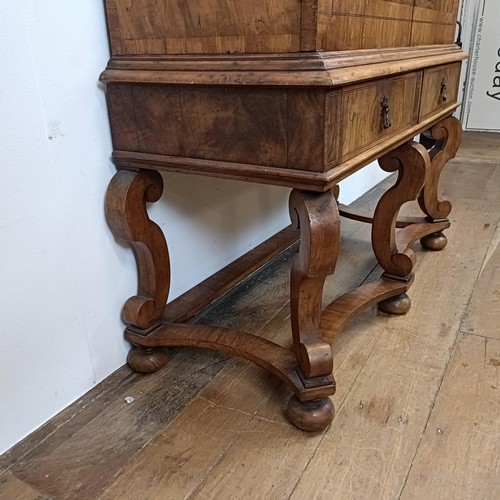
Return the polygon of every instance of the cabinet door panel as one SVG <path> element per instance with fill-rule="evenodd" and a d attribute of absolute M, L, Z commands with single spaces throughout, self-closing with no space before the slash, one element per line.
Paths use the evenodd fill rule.
<path fill-rule="evenodd" d="M 356 50 L 365 49 L 404 47 L 410 46 L 411 34 L 411 20 L 404 20 L 358 16 L 334 15 L 329 21 L 322 34 L 320 45 L 323 50 L 328 51 Z"/>
<path fill-rule="evenodd" d="M 400 19 L 412 19 L 413 4 L 414 0 L 333 0 L 331 12 L 334 14 L 341 14 L 360 15 L 372 17 L 376 17 Z"/>
<path fill-rule="evenodd" d="M 453 43 L 455 34 L 455 26 L 458 13 L 459 0 L 415 0 L 415 5 L 413 19 L 411 42 L 413 46 L 421 45 L 440 44 L 449 44 Z"/>
<path fill-rule="evenodd" d="M 300 3 L 296 0 L 206 0 L 106 0 L 106 7 L 112 50 L 113 54 L 139 55 L 144 54 L 213 54 L 232 52 L 287 52 L 299 50 L 300 45 L 300 30 L 301 16 Z"/>
<path fill-rule="evenodd" d="M 320 5 L 320 13 L 318 33 L 319 46 L 323 50 L 331 51 L 338 50 L 351 50 L 402 47 L 409 46 L 411 41 L 411 24 L 413 9 L 413 0 L 324 0 Z"/>
<path fill-rule="evenodd" d="M 422 22 L 442 24 L 455 24 L 457 17 L 459 0 L 415 0 L 415 5 L 413 19 L 418 22 Z"/>
<path fill-rule="evenodd" d="M 442 25 L 444 24 L 417 22 L 413 22 L 412 26 L 411 45 L 415 46 L 441 44 L 450 44 L 454 42 L 456 29 L 454 24 Z"/>

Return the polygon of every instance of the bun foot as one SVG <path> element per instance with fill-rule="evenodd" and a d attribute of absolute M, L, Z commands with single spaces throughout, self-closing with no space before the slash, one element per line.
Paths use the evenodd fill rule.
<path fill-rule="evenodd" d="M 402 294 L 386 299 L 378 303 L 378 307 L 381 312 L 391 315 L 402 315 L 406 314 L 409 310 L 411 306 L 411 300 L 407 294 Z"/>
<path fill-rule="evenodd" d="M 156 372 L 165 366 L 169 359 L 167 351 L 163 348 L 144 348 L 133 346 L 128 353 L 127 362 L 131 369 L 136 372 L 144 374 L 148 374 Z"/>
<path fill-rule="evenodd" d="M 426 236 L 421 238 L 420 242 L 423 248 L 433 251 L 439 251 L 445 248 L 448 241 L 446 236 L 442 232 L 438 232 Z"/>
<path fill-rule="evenodd" d="M 288 404 L 287 413 L 288 418 L 292 424 L 301 429 L 306 431 L 313 432 L 321 431 L 327 428 L 333 420 L 335 412 L 333 404 L 330 398 L 326 398 L 303 402 L 293 395 Z"/>

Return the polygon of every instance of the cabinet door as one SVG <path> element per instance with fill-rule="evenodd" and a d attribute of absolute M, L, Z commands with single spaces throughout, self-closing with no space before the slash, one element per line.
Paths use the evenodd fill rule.
<path fill-rule="evenodd" d="M 386 17 L 398 19 L 411 19 L 412 15 L 414 0 L 331 0 L 332 7 L 330 11 L 334 14 L 361 15 L 373 17 Z"/>
<path fill-rule="evenodd" d="M 324 0 L 323 7 L 320 12 L 324 13 L 319 23 L 321 39 L 321 49 L 326 50 L 349 50 L 406 46 L 410 45 L 411 25 L 414 0 Z"/>
<path fill-rule="evenodd" d="M 459 0 L 415 0 L 415 6 L 413 19 L 418 22 L 424 22 L 442 24 L 455 24 L 457 17 Z"/>
<path fill-rule="evenodd" d="M 453 43 L 455 32 L 455 28 L 458 12 L 459 0 L 415 0 L 415 4 L 413 16 L 412 35 L 412 45 L 444 44 Z"/>
<path fill-rule="evenodd" d="M 300 50 L 301 20 L 300 2 L 294 0 L 106 0 L 107 19 L 113 55 L 145 55 L 200 54 L 294 52 Z"/>

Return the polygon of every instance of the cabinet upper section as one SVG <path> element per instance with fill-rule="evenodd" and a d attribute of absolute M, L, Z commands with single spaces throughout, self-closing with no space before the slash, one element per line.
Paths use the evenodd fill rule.
<path fill-rule="evenodd" d="M 282 53 L 314 51 L 332 51 L 448 44 L 453 42 L 459 0 L 105 0 L 112 55 L 224 54 L 231 53 Z"/>

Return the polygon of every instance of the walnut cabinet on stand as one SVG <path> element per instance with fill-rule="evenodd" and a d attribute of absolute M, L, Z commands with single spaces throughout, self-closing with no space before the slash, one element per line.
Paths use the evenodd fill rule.
<path fill-rule="evenodd" d="M 220 350 L 250 360 L 280 378 L 293 392 L 287 411 L 291 423 L 310 432 L 326 428 L 335 413 L 329 396 L 335 394 L 334 363 L 328 338 L 334 337 L 354 314 L 375 303 L 387 314 L 405 314 L 411 305 L 407 292 L 412 283 L 415 255 L 409 246 L 419 239 L 426 249 L 441 250 L 445 245 L 451 204 L 438 198 L 440 173 L 459 148 L 462 127 L 452 115 L 456 108 L 461 64 L 465 54 L 453 42 L 459 0 L 105 0 L 112 57 L 101 77 L 106 86 L 114 150 L 112 155 L 118 171 L 109 186 L 106 203 L 107 219 L 117 239 L 130 244 L 138 261 L 139 291 L 124 304 L 123 318 L 126 323 L 125 337 L 132 345 L 128 360 L 131 368 L 144 373 L 156 371 L 167 362 L 166 346 L 196 346 Z M 242 273 L 233 266 L 167 305 L 170 273 L 167 245 L 161 229 L 147 217 L 146 203 L 158 201 L 162 193 L 161 171 L 172 171 L 290 187 L 290 226 L 238 263 Z M 291 266 L 290 299 L 293 351 L 248 333 L 206 325 L 186 323 L 188 319 L 258 266 L 300 238 L 300 244 Z M 322 310 L 322 294 L 325 277 L 334 273 L 339 247 L 341 215 L 371 223 L 373 251 L 384 272 L 380 279 L 347 293 Z M 398 173 L 398 182 L 381 197 L 374 214 L 355 213 L 337 203 L 337 183 L 377 159 L 382 169 Z M 423 217 L 397 219 L 400 207 L 409 200 L 418 200 Z M 420 133 L 420 144 L 412 141 Z"/>

